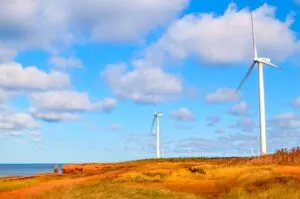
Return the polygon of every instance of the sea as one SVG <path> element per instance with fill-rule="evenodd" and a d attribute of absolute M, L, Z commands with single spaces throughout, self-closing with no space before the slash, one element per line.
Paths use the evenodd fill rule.
<path fill-rule="evenodd" d="M 0 177 L 15 176 L 30 176 L 42 173 L 52 173 L 54 169 L 55 165 L 58 165 L 59 170 L 59 174 L 61 172 L 61 168 L 63 164 L 47 163 L 43 164 L 0 164 Z"/>

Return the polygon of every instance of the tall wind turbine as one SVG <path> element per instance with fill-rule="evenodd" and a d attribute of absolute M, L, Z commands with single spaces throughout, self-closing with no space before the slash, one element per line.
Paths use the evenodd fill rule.
<path fill-rule="evenodd" d="M 259 89 L 259 102 L 260 122 L 260 136 L 261 146 L 260 150 L 261 154 L 262 155 L 266 154 L 266 128 L 265 109 L 265 105 L 264 88 L 264 84 L 263 69 L 264 65 L 267 65 L 275 68 L 279 68 L 279 67 L 273 64 L 269 58 L 258 57 L 258 55 L 254 31 L 254 25 L 252 13 L 250 13 L 251 17 L 252 27 L 252 36 L 254 55 L 253 62 L 245 77 L 244 77 L 237 90 L 237 92 L 240 90 L 245 81 L 249 76 L 253 70 L 257 63 L 258 67 L 258 71 Z"/>
<path fill-rule="evenodd" d="M 161 117 L 164 115 L 160 112 L 156 112 L 155 109 L 154 96 L 153 98 L 154 114 L 154 115 L 151 127 L 150 133 L 151 135 L 155 122 L 156 124 L 156 135 L 155 133 L 156 137 L 156 157 L 158 160 L 161 156 L 160 149 L 160 117 Z"/>

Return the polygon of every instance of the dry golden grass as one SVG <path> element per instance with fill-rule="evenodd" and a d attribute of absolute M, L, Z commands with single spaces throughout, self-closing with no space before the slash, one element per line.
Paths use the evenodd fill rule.
<path fill-rule="evenodd" d="M 298 199 L 300 195 L 300 182 L 292 176 L 283 175 L 278 171 L 276 166 L 261 166 L 239 165 L 232 166 L 224 165 L 195 164 L 191 162 L 187 164 L 178 162 L 162 163 L 153 164 L 144 162 L 138 167 L 131 167 L 131 169 L 126 170 L 119 175 L 104 180 L 94 181 L 80 185 L 61 187 L 34 196 L 31 198 L 39 199 L 50 198 L 48 199 L 61 198 L 133 198 L 213 198 L 232 199 L 245 198 L 282 198 Z"/>
<path fill-rule="evenodd" d="M 3 190 L 7 190 L 30 186 L 37 186 L 41 183 L 51 180 L 51 190 L 36 193 L 28 197 L 37 199 L 76 198 L 121 198 L 171 198 L 175 199 L 186 198 L 222 198 L 220 199 L 257 198 L 296 199 L 300 198 L 300 167 L 298 161 L 290 160 L 290 157 L 297 157 L 299 153 L 298 149 L 296 148 L 290 151 L 281 151 L 272 156 L 267 156 L 251 158 L 205 159 L 206 158 L 180 159 L 142 160 L 116 164 L 95 164 L 73 165 L 64 165 L 65 174 L 60 177 L 51 176 L 47 178 L 38 178 L 38 182 L 33 182 L 24 180 L 22 185 L 9 185 Z M 68 178 L 68 185 L 59 183 L 55 186 L 56 181 L 59 182 L 58 178 Z M 75 184 L 71 182 L 80 179 L 80 183 Z M 271 164 L 261 164 L 266 161 Z M 44 186 L 42 190 L 47 190 Z M 23 194 L 21 190 L 18 194 Z M 288 162 L 284 164 L 285 159 Z"/>

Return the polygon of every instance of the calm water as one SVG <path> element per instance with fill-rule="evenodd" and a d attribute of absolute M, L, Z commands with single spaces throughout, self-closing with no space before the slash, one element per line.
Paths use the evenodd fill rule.
<path fill-rule="evenodd" d="M 9 176 L 29 176 L 34 175 L 40 173 L 46 173 L 53 172 L 53 171 L 55 164 L 0 164 L 0 177 Z M 59 173 L 63 164 L 57 164 L 59 168 Z"/>

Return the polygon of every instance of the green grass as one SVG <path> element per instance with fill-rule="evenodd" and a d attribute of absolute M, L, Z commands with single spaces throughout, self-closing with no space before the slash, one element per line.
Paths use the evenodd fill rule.
<path fill-rule="evenodd" d="M 87 198 L 92 199 L 100 198 L 119 199 L 158 199 L 156 198 L 163 199 L 170 199 L 168 198 L 177 199 L 202 199 L 202 197 L 191 194 L 183 193 L 178 193 L 160 189 L 149 188 L 145 188 L 130 186 L 126 186 L 110 182 L 99 182 L 95 183 L 87 183 L 89 184 L 71 186 L 56 188 L 40 194 L 30 197 L 30 199 L 83 199 Z"/>
<path fill-rule="evenodd" d="M 37 184 L 41 182 L 40 181 L 36 179 L 26 179 L 24 180 L 0 180 L 0 192 L 9 191 L 17 189 L 19 189 L 32 186 Z"/>

